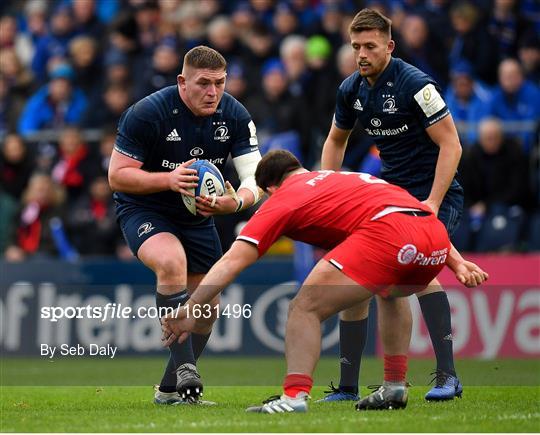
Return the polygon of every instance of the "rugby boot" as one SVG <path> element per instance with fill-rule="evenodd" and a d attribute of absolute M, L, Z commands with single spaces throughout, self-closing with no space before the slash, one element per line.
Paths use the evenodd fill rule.
<path fill-rule="evenodd" d="M 198 399 L 198 400 L 191 399 L 187 400 L 182 399 L 177 391 L 168 393 L 160 391 L 158 384 L 154 388 L 155 391 L 154 396 L 154 403 L 158 405 L 171 405 L 175 406 L 182 405 L 192 405 L 213 406 L 218 404 L 215 402 Z"/>
<path fill-rule="evenodd" d="M 350 392 L 346 392 L 340 389 L 335 387 L 332 381 L 329 387 L 330 389 L 323 392 L 327 395 L 325 397 L 316 401 L 315 403 L 327 402 L 344 401 L 359 401 L 359 395 Z"/>
<path fill-rule="evenodd" d="M 265 400 L 261 406 L 254 406 L 246 408 L 246 412 L 257 413 L 272 414 L 292 412 L 307 412 L 308 409 L 307 402 L 310 396 L 305 393 L 300 393 L 296 398 L 292 398 L 285 395 L 280 396 L 278 395 L 272 396 Z"/>
<path fill-rule="evenodd" d="M 195 365 L 188 363 L 186 363 L 179 366 L 176 370 L 177 382 L 176 389 L 181 398 L 188 401 L 197 401 L 203 395 L 203 385 L 200 379 L 200 376 Z"/>
<path fill-rule="evenodd" d="M 405 408 L 408 400 L 408 389 L 406 385 L 384 384 L 380 386 L 370 386 L 374 391 L 363 399 L 359 400 L 355 406 L 356 410 L 387 410 Z"/>
<path fill-rule="evenodd" d="M 457 377 L 441 370 L 437 370 L 431 374 L 435 376 L 430 383 L 435 381 L 435 385 L 431 389 L 425 396 L 425 400 L 430 401 L 439 401 L 452 400 L 456 397 L 462 398 L 463 386 Z"/>

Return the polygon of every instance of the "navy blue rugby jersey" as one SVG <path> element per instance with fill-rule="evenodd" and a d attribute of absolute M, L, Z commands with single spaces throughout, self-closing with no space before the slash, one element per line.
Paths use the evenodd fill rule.
<path fill-rule="evenodd" d="M 425 185 L 429 194 L 434 177 L 439 148 L 430 138 L 425 129 L 448 115 L 449 111 L 442 97 L 440 88 L 432 78 L 415 67 L 397 58 L 392 58 L 389 64 L 378 79 L 373 87 L 357 71 L 343 81 L 338 90 L 334 122 L 338 128 L 349 130 L 353 128 L 357 120 L 368 135 L 372 138 L 380 152 L 382 164 L 381 178 L 391 183 L 407 189 Z M 457 185 L 455 178 L 452 185 Z"/>
<path fill-rule="evenodd" d="M 173 85 L 162 89 L 140 100 L 125 111 L 120 119 L 114 150 L 143 163 L 141 169 L 151 172 L 159 172 L 172 171 L 182 163 L 193 158 L 204 159 L 214 163 L 222 172 L 229 154 L 234 158 L 251 152 L 258 152 L 258 146 L 255 126 L 246 108 L 229 94 L 224 93 L 215 113 L 211 116 L 198 117 L 193 114 L 180 98 L 177 86 Z M 205 219 L 200 216 L 193 216 L 184 206 L 180 193 L 169 191 L 164 191 L 145 195 L 140 195 L 115 192 L 114 197 L 120 207 L 133 204 L 151 208 L 157 211 L 171 215 L 187 222 L 198 222 Z"/>

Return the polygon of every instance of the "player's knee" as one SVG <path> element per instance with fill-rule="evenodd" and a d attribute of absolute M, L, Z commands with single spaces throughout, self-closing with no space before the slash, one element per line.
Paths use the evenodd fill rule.
<path fill-rule="evenodd" d="M 339 315 L 340 319 L 344 321 L 355 321 L 364 319 L 368 317 L 369 311 L 369 305 L 370 299 L 357 305 L 342 311 Z"/>
<path fill-rule="evenodd" d="M 157 277 L 159 282 L 170 281 L 175 279 L 183 281 L 181 283 L 179 282 L 174 284 L 185 284 L 186 278 L 186 265 L 180 260 L 176 258 L 165 257 L 163 258 L 159 258 L 155 264 L 154 271 Z"/>
<path fill-rule="evenodd" d="M 315 315 L 322 322 L 327 316 L 326 311 L 323 306 L 318 299 L 307 297 L 302 295 L 298 295 L 289 303 L 289 316 L 300 313 L 305 314 L 311 315 Z"/>

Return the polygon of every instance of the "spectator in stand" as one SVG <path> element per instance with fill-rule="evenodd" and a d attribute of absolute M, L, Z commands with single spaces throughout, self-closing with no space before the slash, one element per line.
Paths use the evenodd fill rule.
<path fill-rule="evenodd" d="M 121 235 L 117 225 L 112 194 L 106 176 L 99 176 L 92 181 L 89 187 L 89 193 L 82 196 L 70 207 L 70 212 L 65 221 L 67 235 L 77 251 L 83 255 L 114 255 Z"/>
<path fill-rule="evenodd" d="M 497 51 L 499 55 L 499 59 L 502 60 L 508 57 L 513 57 L 517 54 L 518 42 L 531 28 L 531 24 L 526 20 L 522 18 L 518 12 L 518 6 L 516 0 L 494 0 L 490 18 L 488 24 L 488 29 L 492 37 L 497 43 Z"/>
<path fill-rule="evenodd" d="M 208 44 L 223 55 L 228 62 L 238 61 L 243 56 L 243 49 L 236 36 L 236 31 L 230 18 L 224 15 L 220 15 L 211 20 L 207 27 L 207 32 Z"/>
<path fill-rule="evenodd" d="M 17 123 L 18 119 L 18 115 L 19 111 L 22 111 L 22 105 L 25 102 L 21 102 L 17 108 L 16 103 L 11 103 L 10 98 L 8 84 L 5 78 L 0 73 L 0 137 L 5 136 L 8 132 L 13 130 L 13 126 Z M 13 114 L 16 109 L 17 113 Z"/>
<path fill-rule="evenodd" d="M 175 85 L 177 78 L 180 58 L 178 55 L 176 44 L 174 40 L 170 38 L 166 38 L 157 45 L 153 53 L 151 66 L 145 70 L 142 76 L 135 81 L 136 88 L 134 92 L 134 99 L 139 100 L 152 93 L 157 91 L 166 86 Z"/>
<path fill-rule="evenodd" d="M 446 103 L 450 111 L 459 134 L 462 145 L 466 147 L 474 144 L 477 140 L 478 134 L 477 130 L 478 122 L 488 114 L 488 104 L 491 97 L 490 93 L 475 82 L 473 78 L 473 72 L 472 65 L 468 62 L 464 60 L 454 65 L 450 73 L 451 81 L 446 93 L 445 98 Z"/>
<path fill-rule="evenodd" d="M 255 15 L 258 22 L 264 23 L 265 26 L 271 26 L 273 17 L 274 9 L 274 0 L 249 0 L 250 5 Z"/>
<path fill-rule="evenodd" d="M 463 59 L 467 60 L 473 66 L 474 76 L 486 83 L 493 84 L 496 82 L 496 69 L 498 58 L 496 49 L 497 44 L 480 20 L 480 12 L 474 4 L 469 2 L 460 2 L 453 5 L 450 13 L 452 25 L 455 32 L 455 36 L 451 48 L 449 56 L 449 64 L 452 65 Z"/>
<path fill-rule="evenodd" d="M 205 34 L 206 30 L 200 6 L 198 2 L 189 1 L 187 2 L 182 2 L 177 14 L 178 26 L 178 31 L 180 39 L 184 42 L 184 49 L 186 51 L 204 42 Z"/>
<path fill-rule="evenodd" d="M 0 75 L 6 88 L 6 93 L 2 100 L 2 104 L 4 107 L 4 117 L 5 129 L 9 131 L 15 131 L 17 127 L 17 123 L 20 115 L 28 98 L 35 89 L 34 78 L 32 74 L 20 61 L 15 50 L 11 48 L 2 49 L 2 54 L 0 57 Z"/>
<path fill-rule="evenodd" d="M 113 49 L 106 54 L 104 63 L 105 69 L 105 81 L 108 83 L 122 84 L 127 86 L 131 83 L 130 64 L 128 56 L 120 50 Z"/>
<path fill-rule="evenodd" d="M 32 48 L 32 57 L 28 59 L 26 65 L 29 66 L 33 58 L 35 46 L 40 38 L 46 35 L 48 31 L 47 20 L 47 11 L 48 5 L 47 0 L 30 0 L 26 2 L 24 9 L 24 21 L 26 25 L 25 33 L 31 40 L 33 45 Z"/>
<path fill-rule="evenodd" d="M 228 63 L 227 68 L 227 78 L 225 86 L 225 91 L 231 95 L 243 104 L 248 94 L 248 87 L 245 76 L 244 72 L 244 68 L 240 62 L 234 63 Z"/>
<path fill-rule="evenodd" d="M 491 207 L 501 204 L 507 206 L 522 205 L 527 198 L 527 160 L 519 144 L 504 136 L 501 120 L 493 118 L 487 118 L 480 122 L 478 143 L 464 151 L 460 166 L 460 175 L 465 193 L 465 202 L 469 207 L 470 213 L 477 221 L 481 221 Z"/>
<path fill-rule="evenodd" d="M 305 96 L 307 90 L 309 79 L 309 72 L 307 67 L 306 48 L 306 37 L 298 35 L 289 35 L 280 43 L 280 58 L 285 68 L 289 85 L 289 90 L 293 96 L 297 97 L 301 96 Z"/>
<path fill-rule="evenodd" d="M 111 156 L 115 143 L 117 130 L 116 127 L 116 122 L 115 124 L 104 128 L 104 132 L 100 141 L 99 146 L 99 154 L 98 159 L 99 173 L 106 176 L 108 174 L 108 170 Z"/>
<path fill-rule="evenodd" d="M 257 128 L 257 135 L 262 146 L 276 134 L 295 131 L 298 135 L 303 152 L 308 152 L 309 137 L 307 133 L 307 121 L 305 117 L 305 103 L 300 99 L 293 97 L 288 90 L 287 78 L 283 64 L 275 57 L 264 64 L 262 70 L 263 92 L 251 96 L 246 102 L 246 107 L 249 111 Z"/>
<path fill-rule="evenodd" d="M 332 46 L 326 38 L 320 35 L 315 35 L 308 39 L 306 47 L 306 55 L 308 64 L 309 78 L 309 85 L 306 95 L 309 106 L 311 110 L 309 114 L 312 125 L 310 129 L 311 136 L 309 147 L 310 152 L 305 161 L 309 166 L 320 159 L 323 144 L 330 127 L 334 113 L 336 97 L 336 90 L 340 84 L 337 69 L 333 60 Z"/>
<path fill-rule="evenodd" d="M 50 33 L 43 36 L 37 41 L 35 53 L 32 62 L 32 69 L 35 75 L 40 81 L 45 82 L 47 75 L 47 65 L 51 57 L 59 57 L 66 58 L 68 54 L 68 44 L 75 35 L 73 17 L 71 8 L 62 2 L 53 13 L 50 19 Z"/>
<path fill-rule="evenodd" d="M 537 130 L 539 125 L 540 115 L 540 91 L 538 86 L 524 80 L 523 72 L 520 63 L 514 59 L 507 59 L 500 63 L 498 70 L 499 80 L 499 84 L 495 89 L 489 107 L 489 114 L 502 120 L 505 134 L 510 136 L 519 140 L 525 152 L 528 153 L 535 143 Z"/>
<path fill-rule="evenodd" d="M 338 70 L 341 79 L 343 80 L 357 71 L 358 67 L 354 54 L 353 50 L 351 48 L 350 44 L 346 43 L 339 48 L 336 58 Z"/>
<path fill-rule="evenodd" d="M 102 65 L 98 56 L 98 45 L 94 38 L 87 36 L 77 36 L 70 42 L 69 47 L 70 60 L 73 66 L 75 74 L 74 85 L 81 89 L 90 101 L 94 99 L 99 92 L 103 78 L 103 70 Z"/>
<path fill-rule="evenodd" d="M 33 42 L 29 36 L 19 31 L 15 17 L 6 15 L 0 18 L 0 48 L 3 52 L 6 50 L 14 50 L 21 63 L 28 66 L 33 56 L 34 52 Z"/>
<path fill-rule="evenodd" d="M 43 129 L 52 128 L 60 128 L 67 124 L 73 124 L 79 121 L 86 108 L 87 102 L 86 98 L 81 90 L 73 87 L 72 82 L 74 78 L 74 70 L 67 64 L 60 64 L 51 71 L 49 83 L 38 90 L 28 101 L 20 118 L 18 130 L 24 136 L 31 134 Z"/>
<path fill-rule="evenodd" d="M 289 3 L 282 1 L 276 6 L 273 18 L 273 26 L 278 44 L 280 44 L 283 39 L 290 35 L 299 33 L 299 24 L 297 16 L 296 16 L 292 7 Z"/>
<path fill-rule="evenodd" d="M 317 33 L 325 37 L 332 47 L 332 52 L 336 52 L 344 42 L 342 31 L 342 23 L 344 19 L 344 15 L 346 11 L 345 2 L 338 3 L 336 2 L 328 2 L 321 5 L 320 12 L 320 28 Z"/>
<path fill-rule="evenodd" d="M 156 0 L 129 0 L 134 10 L 134 16 L 137 26 L 137 34 L 139 45 L 142 49 L 145 55 L 151 55 L 155 47 L 159 40 L 159 33 L 160 11 Z"/>
<path fill-rule="evenodd" d="M 261 67 L 265 62 L 278 55 L 274 42 L 273 35 L 268 27 L 261 23 L 257 23 L 252 29 L 246 41 L 246 51 L 242 60 L 245 67 L 247 80 L 249 85 L 260 90 L 261 75 Z"/>
<path fill-rule="evenodd" d="M 0 185 L 3 191 L 16 200 L 20 200 L 22 193 L 26 187 L 34 168 L 34 160 L 22 138 L 18 135 L 14 134 L 8 134 L 3 141 L 0 157 Z"/>
<path fill-rule="evenodd" d="M 158 6 L 160 11 L 159 26 L 160 32 L 160 36 L 167 37 L 174 36 L 176 33 L 178 25 L 177 18 L 177 12 L 181 4 L 181 0 L 158 0 Z"/>
<path fill-rule="evenodd" d="M 75 24 L 75 31 L 79 34 L 86 35 L 93 38 L 94 40 L 99 42 L 103 41 L 106 33 L 106 29 L 105 25 L 101 23 L 97 15 L 95 0 L 72 0 L 73 17 Z"/>
<path fill-rule="evenodd" d="M 523 68 L 523 72 L 525 76 L 525 79 L 539 86 L 540 86 L 540 39 L 535 33 L 531 33 L 525 36 L 524 36 L 519 45 L 518 54 L 519 60 Z"/>
<path fill-rule="evenodd" d="M 129 88 L 122 84 L 110 83 L 107 86 L 100 100 L 98 100 L 97 105 L 91 104 L 80 121 L 80 125 L 84 128 L 91 128 L 100 129 L 108 125 L 117 124 L 123 112 L 128 108 L 132 101 Z M 95 109 L 99 106 L 99 110 Z"/>
<path fill-rule="evenodd" d="M 35 174 L 31 178 L 26 189 L 23 194 L 20 212 L 16 219 L 13 232 L 10 237 L 10 242 L 4 254 L 4 258 L 8 261 L 22 261 L 28 257 L 36 255 L 49 256 L 58 256 L 58 251 L 51 227 L 55 218 L 60 218 L 63 214 L 64 195 L 62 190 L 52 179 L 48 174 Z"/>
<path fill-rule="evenodd" d="M 521 0 L 519 9 L 521 15 L 531 23 L 534 31 L 538 34 L 540 34 L 540 3 L 536 0 Z"/>
<path fill-rule="evenodd" d="M 290 3 L 299 21 L 300 31 L 301 34 L 306 35 L 312 34 L 315 31 L 319 21 L 317 11 L 312 7 L 310 0 L 290 0 L 289 4 Z"/>
<path fill-rule="evenodd" d="M 107 46 L 110 46 L 109 51 L 113 51 L 120 52 L 131 58 L 139 51 L 139 46 L 137 38 L 137 24 L 134 17 L 133 11 L 129 10 L 124 10 L 109 24 L 109 33 Z"/>
<path fill-rule="evenodd" d="M 419 15 L 408 15 L 404 20 L 401 29 L 401 47 L 403 55 L 402 59 L 415 66 L 433 78 L 444 88 L 448 81 L 447 74 L 448 68 L 445 50 L 442 50 L 431 42 L 435 39 L 431 37 L 429 28 L 425 19 Z"/>
<path fill-rule="evenodd" d="M 236 31 L 237 36 L 241 42 L 245 45 L 247 45 L 253 28 L 254 28 L 256 22 L 256 18 L 254 12 L 247 1 L 240 1 L 233 10 L 231 14 L 231 18 L 234 27 Z"/>
<path fill-rule="evenodd" d="M 219 15 L 223 12 L 222 9 L 226 2 L 224 2 L 221 0 L 191 0 L 199 6 L 202 19 L 206 22 L 208 22 L 214 17 Z"/>
<path fill-rule="evenodd" d="M 449 46 L 451 34 L 448 31 L 451 27 L 449 12 L 451 2 L 448 0 L 426 0 L 420 11 L 421 14 L 425 19 L 429 26 L 431 38 L 434 40 L 433 44 L 443 50 Z"/>
<path fill-rule="evenodd" d="M 61 134 L 59 142 L 59 153 L 57 160 L 52 169 L 52 177 L 57 183 L 65 188 L 68 196 L 68 201 L 72 202 L 83 193 L 84 193 L 92 179 L 96 177 L 99 172 L 99 165 L 95 160 L 88 145 L 84 142 L 81 133 L 79 129 L 75 127 L 66 127 Z"/>

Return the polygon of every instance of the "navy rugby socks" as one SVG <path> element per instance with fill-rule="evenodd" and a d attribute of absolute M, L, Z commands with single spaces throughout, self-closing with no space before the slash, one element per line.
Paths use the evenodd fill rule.
<path fill-rule="evenodd" d="M 454 376 L 456 375 L 454 365 L 450 307 L 446 292 L 439 291 L 419 297 L 418 299 L 427 328 L 429 332 L 436 358 L 437 364 L 437 369 L 445 372 Z"/>
<path fill-rule="evenodd" d="M 177 382 L 175 370 L 175 365 L 174 361 L 170 355 L 169 360 L 161 381 L 159 387 L 159 391 L 166 393 L 171 393 L 176 391 L 176 382 Z"/>
<path fill-rule="evenodd" d="M 170 356 L 168 364 L 160 384 L 160 391 L 165 392 L 171 392 L 176 391 L 176 378 L 175 369 L 185 363 L 195 364 L 195 359 L 192 348 L 191 335 L 180 345 L 177 341 L 169 346 Z M 164 295 L 156 291 L 156 305 L 158 309 L 169 308 L 176 309 L 179 305 L 183 305 L 189 297 L 186 290 L 170 295 Z M 172 385 L 174 387 L 171 391 Z"/>
<path fill-rule="evenodd" d="M 348 393 L 357 394 L 358 392 L 359 374 L 362 354 L 366 344 L 368 328 L 368 318 L 354 321 L 346 321 L 340 320 L 339 324 L 340 346 L 340 381 L 339 386 L 340 390 Z"/>
<path fill-rule="evenodd" d="M 191 335 L 192 341 L 192 347 L 195 360 L 198 360 L 204 349 L 205 348 L 210 336 L 210 334 L 196 334 L 192 333 Z"/>

